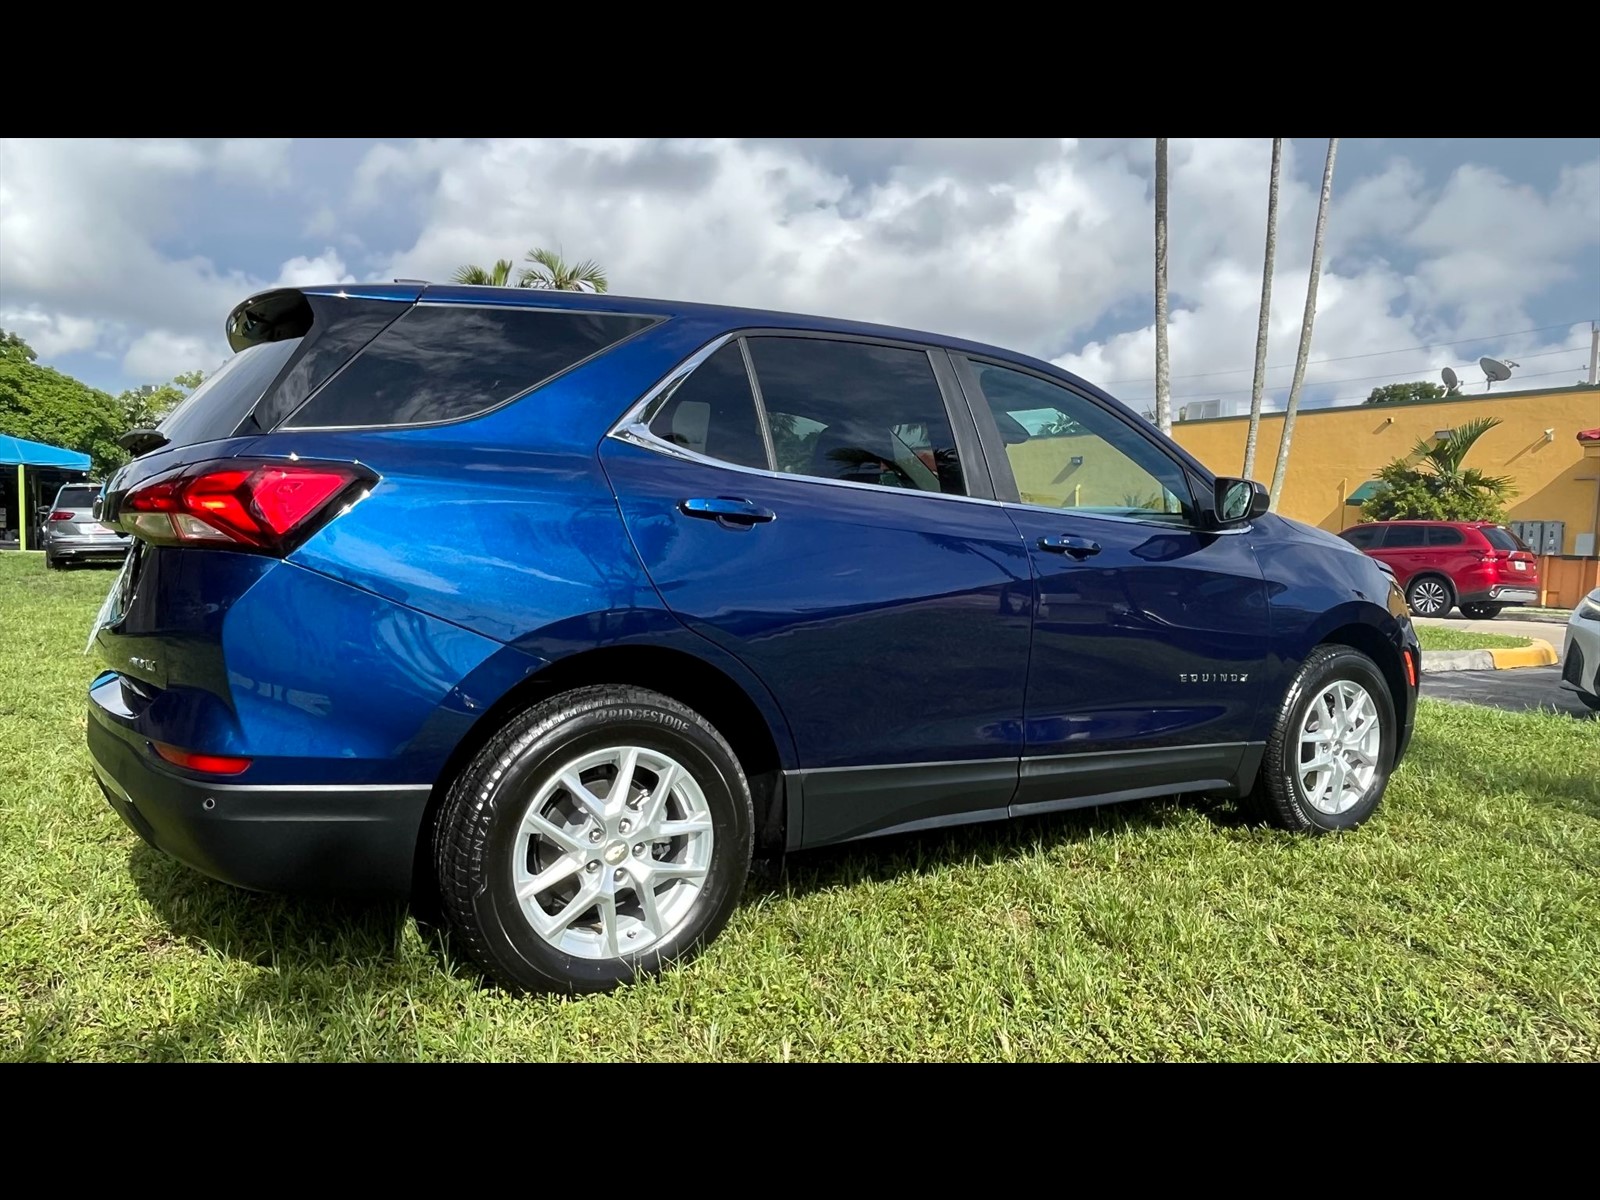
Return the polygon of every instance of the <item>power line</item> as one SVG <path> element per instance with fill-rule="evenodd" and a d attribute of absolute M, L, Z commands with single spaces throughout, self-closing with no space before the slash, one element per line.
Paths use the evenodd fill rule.
<path fill-rule="evenodd" d="M 1364 377 L 1347 377 L 1325 380 L 1307 381 L 1305 387 L 1323 387 L 1354 382 L 1370 382 L 1376 380 L 1393 380 L 1397 372 L 1392 371 L 1377 375 Z M 1208 399 L 1251 394 L 1252 388 L 1241 388 L 1220 391 L 1208 390 L 1203 392 L 1176 394 L 1172 396 L 1172 400 L 1187 399 Z M 1588 347 L 1573 347 L 1522 355 L 1518 359 L 1530 360 L 1565 354 L 1582 353 Z M 1149 401 L 1151 397 L 1146 396 L 1127 402 L 1140 403 Z M 1274 385 L 1279 389 L 1288 385 Z"/>
<path fill-rule="evenodd" d="M 1309 359 L 1308 365 L 1330 362 L 1346 361 L 1461 345 L 1544 332 L 1553 329 L 1569 328 L 1583 321 L 1569 321 L 1532 329 L 1500 333 L 1475 337 L 1351 355 Z M 1219 371 L 1174 375 L 1170 379 L 1204 378 L 1252 372 L 1253 366 Z M 1128 383 L 1154 383 L 1154 376 L 1106 381 L 1105 387 Z M 1294 363 L 1271 365 L 1266 370 L 1291 369 Z"/>

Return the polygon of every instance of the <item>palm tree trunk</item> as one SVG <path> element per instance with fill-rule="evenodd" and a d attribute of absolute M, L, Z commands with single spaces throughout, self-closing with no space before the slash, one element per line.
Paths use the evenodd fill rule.
<path fill-rule="evenodd" d="M 1263 275 L 1250 411 L 1242 473 L 1247 479 L 1253 476 L 1262 406 L 1270 321 L 1271 297 L 1276 242 L 1282 143 L 1282 138 L 1273 138 L 1272 148 Z"/>
<path fill-rule="evenodd" d="M 1329 138 L 1328 147 L 1316 225 L 1301 335 L 1270 492 L 1270 510 L 1276 512 L 1286 479 L 1291 443 L 1312 339 L 1322 255 L 1338 142 L 1339 138 Z"/>
<path fill-rule="evenodd" d="M 1168 138 L 1156 138 L 1155 144 L 1155 316 L 1156 364 L 1155 399 L 1156 422 L 1161 432 L 1171 434 L 1171 418 L 1169 373 L 1167 269 L 1168 265 Z"/>

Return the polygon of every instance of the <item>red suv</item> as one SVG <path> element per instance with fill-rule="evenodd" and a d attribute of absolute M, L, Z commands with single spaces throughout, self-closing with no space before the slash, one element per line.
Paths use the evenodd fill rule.
<path fill-rule="evenodd" d="M 1489 522 L 1379 521 L 1353 526 L 1339 536 L 1392 568 L 1405 593 L 1412 612 L 1420 616 L 1443 616 L 1457 604 L 1466 618 L 1493 619 L 1505 606 L 1537 603 L 1539 589 L 1538 558 L 1522 541 L 1504 527 Z"/>

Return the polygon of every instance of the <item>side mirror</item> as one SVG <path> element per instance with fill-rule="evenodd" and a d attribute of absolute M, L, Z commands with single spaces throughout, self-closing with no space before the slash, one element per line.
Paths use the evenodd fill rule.
<path fill-rule="evenodd" d="M 1260 483 L 1247 479 L 1231 477 L 1220 477 L 1215 480 L 1213 500 L 1213 514 L 1218 526 L 1238 525 L 1254 520 L 1268 511 L 1269 497 L 1267 490 Z"/>

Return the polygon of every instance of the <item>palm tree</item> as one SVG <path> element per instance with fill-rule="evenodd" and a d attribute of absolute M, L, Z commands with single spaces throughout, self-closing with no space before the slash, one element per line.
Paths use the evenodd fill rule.
<path fill-rule="evenodd" d="M 1155 323 L 1156 355 L 1155 404 L 1156 423 L 1161 432 L 1171 434 L 1171 418 L 1169 372 L 1167 270 L 1168 248 L 1168 138 L 1156 138 L 1155 143 Z"/>
<path fill-rule="evenodd" d="M 606 273 L 594 260 L 585 260 L 571 264 L 567 263 L 558 251 L 537 248 L 526 254 L 526 260 L 536 266 L 523 269 L 518 279 L 518 286 L 546 289 L 604 292 L 609 288 Z"/>
<path fill-rule="evenodd" d="M 1463 461 L 1479 439 L 1502 422 L 1498 418 L 1482 417 L 1461 424 L 1440 440 L 1419 439 L 1408 458 L 1396 459 L 1376 473 L 1382 485 L 1362 509 L 1368 519 L 1429 519 L 1458 521 L 1503 520 L 1505 502 L 1516 494 L 1511 477 L 1490 476 L 1476 468 L 1466 468 Z"/>
<path fill-rule="evenodd" d="M 1273 138 L 1272 147 L 1263 275 L 1250 411 L 1242 473 L 1247 479 L 1253 475 L 1262 405 L 1270 320 L 1271 298 L 1280 180 L 1282 138 Z"/>
<path fill-rule="evenodd" d="M 1270 492 L 1269 509 L 1276 511 L 1286 479 L 1291 443 L 1312 339 L 1322 255 L 1338 142 L 1339 138 L 1329 138 L 1315 231 L 1301 335 Z"/>
<path fill-rule="evenodd" d="M 480 266 L 469 264 L 459 267 L 454 273 L 452 278 L 455 282 L 463 284 L 502 287 L 510 286 L 511 274 L 515 266 L 511 260 L 501 259 L 496 262 L 492 268 L 486 269 Z"/>

